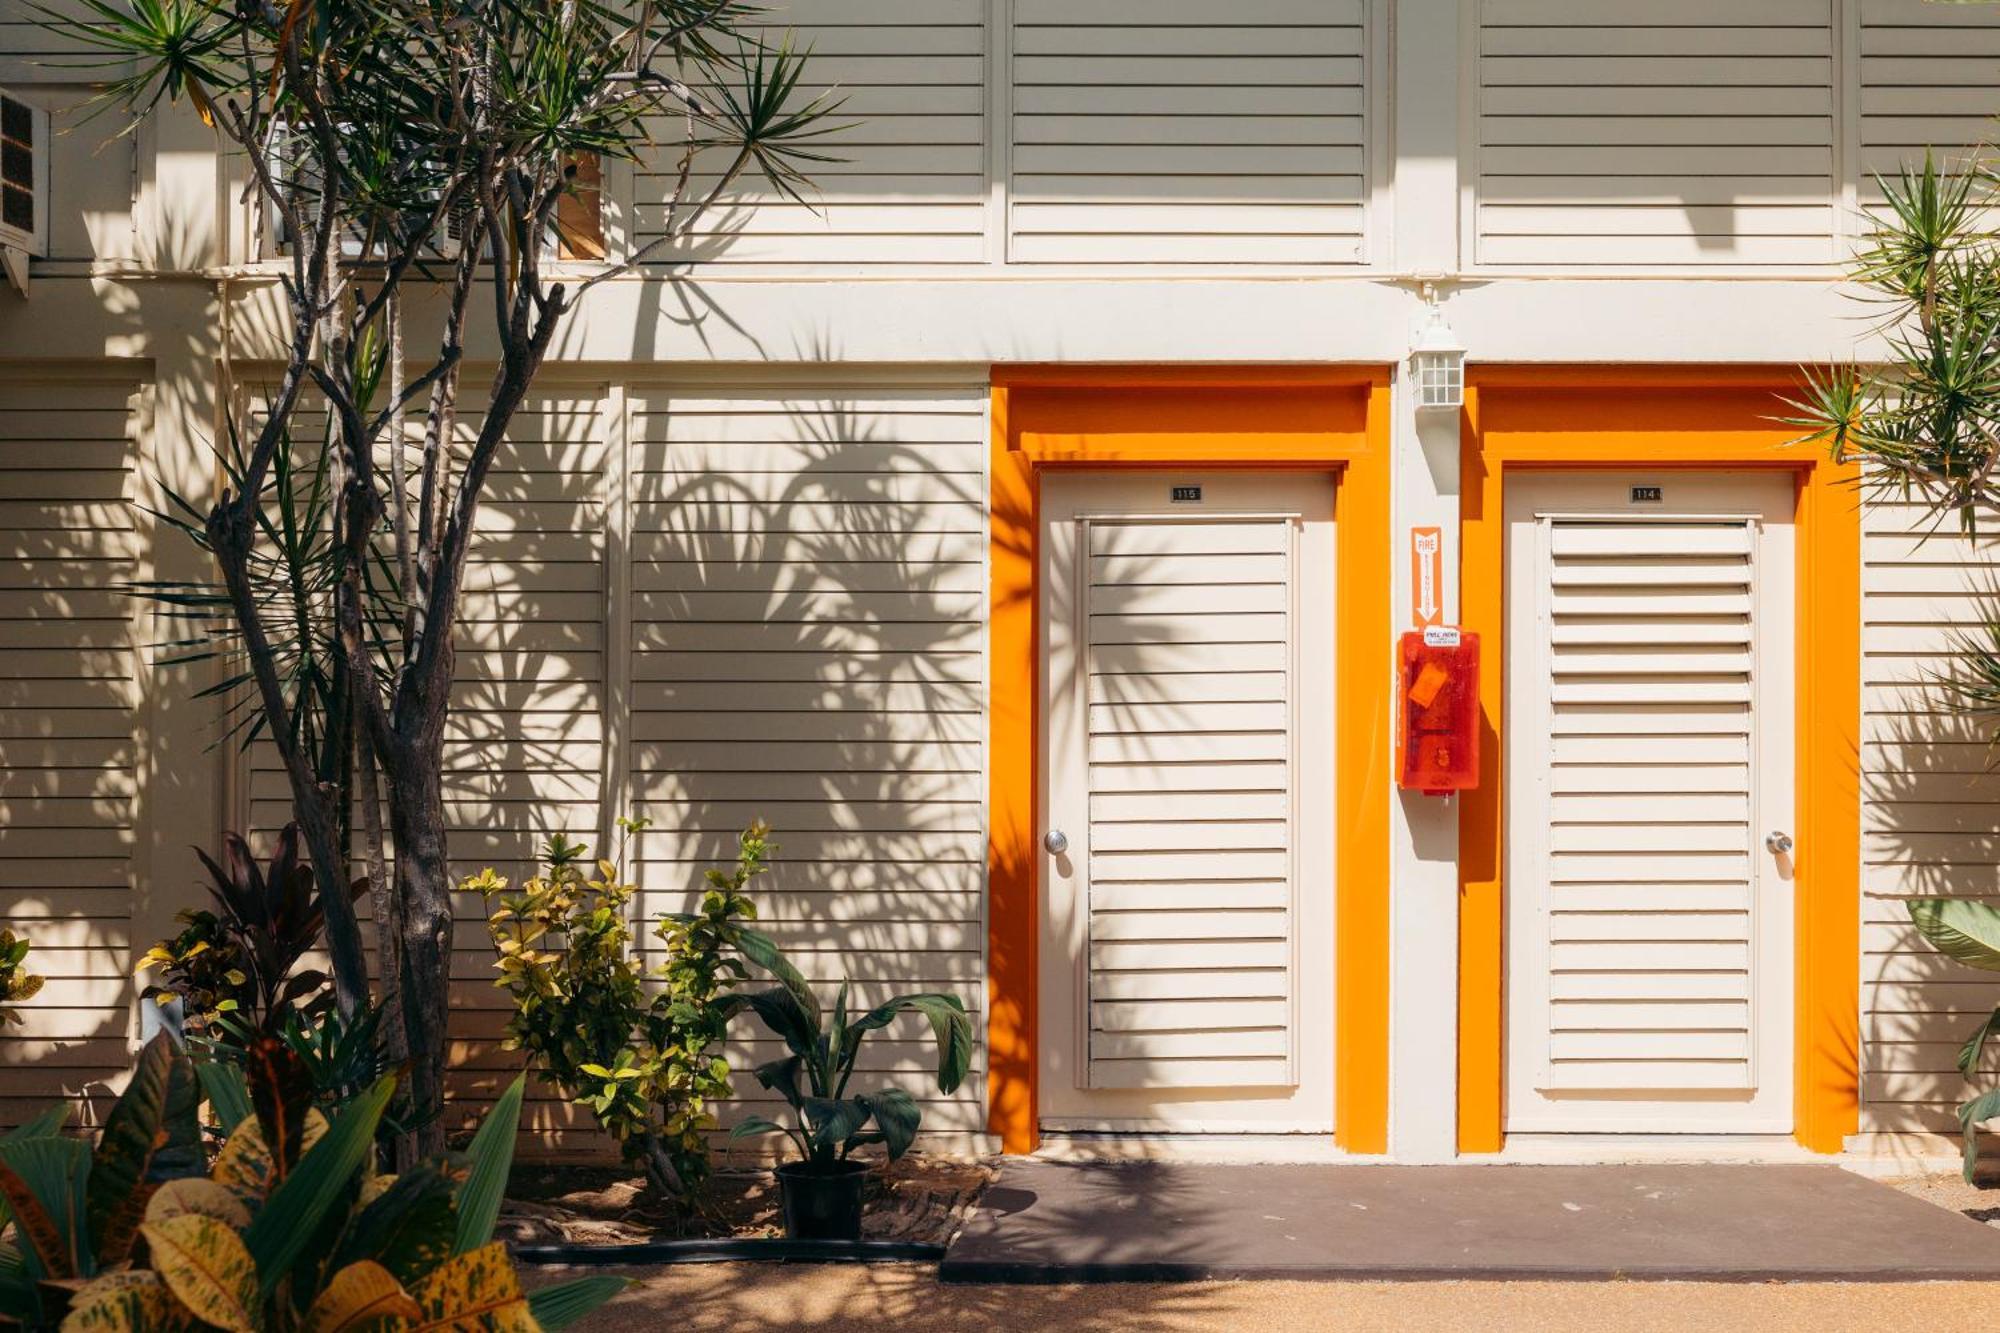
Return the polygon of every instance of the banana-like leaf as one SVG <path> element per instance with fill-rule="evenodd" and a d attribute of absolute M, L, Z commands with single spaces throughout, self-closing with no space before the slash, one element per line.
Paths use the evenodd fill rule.
<path fill-rule="evenodd" d="M 335 1271 L 365 1261 L 378 1263 L 400 1282 L 412 1283 L 453 1253 L 461 1216 L 453 1206 L 462 1186 L 463 1172 L 450 1162 L 425 1162 L 414 1166 L 368 1197 L 346 1228 L 340 1244 L 330 1262 Z"/>
<path fill-rule="evenodd" d="M 407 1333 L 443 1333 L 476 1328 L 495 1333 L 539 1333 L 519 1283 L 517 1271 L 503 1244 L 494 1243 L 454 1256 L 434 1270 L 413 1293 L 422 1313 L 407 1326 Z"/>
<path fill-rule="evenodd" d="M 30 1279 L 90 1277 L 86 1216 L 85 1189 L 89 1166 L 89 1149 L 82 1141 L 57 1136 L 0 1142 L 0 1196 L 4 1196 L 12 1213 L 18 1238 L 24 1242 Z"/>
<path fill-rule="evenodd" d="M 732 1128 L 728 1136 L 731 1141 L 739 1139 L 777 1133 L 781 1134 L 787 1132 L 783 1126 L 766 1117 L 753 1115 L 747 1116 Z"/>
<path fill-rule="evenodd" d="M 203 1322 L 230 1333 L 257 1333 L 263 1294 L 255 1262 L 238 1231 L 215 1219 L 197 1214 L 186 1214 L 156 1223 L 144 1223 L 140 1229 L 150 1252 L 152 1266 L 179 1302 Z"/>
<path fill-rule="evenodd" d="M 414 1299 L 388 1270 L 371 1261 L 361 1261 L 339 1269 L 314 1301 L 306 1317 L 303 1333 L 346 1333 L 419 1318 L 422 1312 Z"/>
<path fill-rule="evenodd" d="M 1909 916 L 1919 931 L 1940 951 L 1959 962 L 1981 970 L 2000 971 L 2000 906 L 1986 900 L 1933 898 L 1911 900 L 1908 904 Z"/>
<path fill-rule="evenodd" d="M 751 927 L 738 925 L 731 928 L 731 941 L 743 955 L 753 963 L 771 973 L 796 1000 L 816 1030 L 820 1022 L 820 1013 L 816 997 L 806 979 L 789 961 L 771 938 Z"/>
<path fill-rule="evenodd" d="M 921 1125 L 921 1108 L 902 1088 L 888 1087 L 858 1099 L 868 1107 L 880 1131 L 890 1161 L 898 1160 L 912 1145 Z"/>
<path fill-rule="evenodd" d="M 801 1098 L 798 1086 L 798 1076 L 803 1062 L 799 1056 L 793 1055 L 759 1065 L 753 1071 L 753 1075 L 761 1086 L 770 1091 L 777 1092 L 796 1108 Z"/>
<path fill-rule="evenodd" d="M 971 1023 L 962 1003 L 956 996 L 942 993 L 921 993 L 891 998 L 852 1025 L 850 1043 L 857 1045 L 863 1033 L 884 1027 L 900 1013 L 913 1010 L 929 1019 L 938 1043 L 937 1085 L 942 1092 L 954 1092 L 969 1072 L 974 1036 Z M 852 1048 L 843 1054 L 844 1061 L 852 1057 Z"/>
<path fill-rule="evenodd" d="M 452 1252 L 461 1255 L 490 1243 L 508 1178 L 524 1096 L 526 1075 L 522 1074 L 506 1089 L 475 1133 L 467 1151 L 471 1167 L 458 1191 L 456 1236 Z"/>
<path fill-rule="evenodd" d="M 176 1146 L 193 1124 L 181 1128 L 173 1122 L 183 1113 L 191 1117 L 193 1076 L 172 1037 L 161 1031 L 142 1050 L 126 1088 L 108 1116 L 92 1158 L 86 1186 L 86 1210 L 95 1259 L 100 1266 L 115 1266 L 128 1258 L 152 1189 L 155 1155 Z"/>
<path fill-rule="evenodd" d="M 63 1333 L 182 1333 L 196 1329 L 197 1321 L 175 1297 L 157 1272 L 141 1269 L 116 1272 L 99 1277 L 77 1294 L 62 1325 Z"/>
<path fill-rule="evenodd" d="M 746 1006 L 754 1010 L 768 1029 L 783 1040 L 792 1054 L 806 1061 L 814 1058 L 819 1031 L 816 1013 L 808 1012 L 789 989 L 778 988 L 731 997 L 731 1009 Z"/>
<path fill-rule="evenodd" d="M 319 1141 L 305 1151 L 292 1172 L 273 1189 L 244 1237 L 266 1296 L 285 1277 L 312 1238 L 322 1218 L 364 1166 L 373 1150 L 374 1135 L 394 1089 L 394 1077 L 385 1077 L 366 1093 L 352 1100 Z"/>
<path fill-rule="evenodd" d="M 1992 1089 L 1962 1104 L 1957 1112 L 1962 1128 L 1963 1164 L 1963 1176 L 1967 1183 L 1973 1182 L 1977 1156 L 1977 1131 L 1981 1123 L 2000 1115 L 2000 1089 Z"/>
<path fill-rule="evenodd" d="M 1989 1039 L 2000 1032 L 2000 1008 L 1996 1008 L 1973 1031 L 1962 1045 L 1955 1062 L 1959 1071 L 1968 1079 L 1974 1077 L 1981 1060 L 1985 1045 Z"/>
<path fill-rule="evenodd" d="M 834 1146 L 843 1144 L 864 1128 L 872 1112 L 865 1101 L 856 1099 L 806 1098 L 801 1105 L 809 1136 L 817 1146 Z"/>
<path fill-rule="evenodd" d="M 233 1134 L 241 1123 L 253 1113 L 246 1082 L 239 1067 L 226 1062 L 205 1060 L 195 1067 L 201 1089 L 214 1112 L 225 1137 Z"/>
<path fill-rule="evenodd" d="M 249 1226 L 252 1215 L 234 1193 L 211 1179 L 194 1178 L 165 1182 L 153 1193 L 146 1206 L 143 1221 L 160 1222 L 173 1217 L 190 1214 L 208 1216 L 240 1230 Z"/>
<path fill-rule="evenodd" d="M 629 1279 L 601 1275 L 580 1278 L 536 1290 L 528 1298 L 530 1314 L 545 1333 L 557 1333 L 636 1283 Z"/>

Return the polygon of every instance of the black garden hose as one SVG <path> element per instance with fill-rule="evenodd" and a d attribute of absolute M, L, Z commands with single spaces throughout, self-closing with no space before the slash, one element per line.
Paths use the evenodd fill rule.
<path fill-rule="evenodd" d="M 939 1262 L 946 1248 L 941 1244 L 882 1240 L 799 1240 L 771 1237 L 738 1237 L 659 1240 L 624 1244 L 567 1244 L 522 1246 L 512 1249 L 516 1260 L 525 1264 L 600 1267 L 743 1261 L 811 1263 L 874 1263 Z"/>

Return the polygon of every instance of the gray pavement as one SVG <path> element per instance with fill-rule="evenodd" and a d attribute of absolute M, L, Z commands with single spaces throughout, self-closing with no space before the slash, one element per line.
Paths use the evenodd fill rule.
<path fill-rule="evenodd" d="M 948 1283 L 1180 1282 L 1211 1279 L 1592 1281 L 1621 1280 L 1902 1282 L 2000 1279 L 2000 1232 L 1830 1165 L 1686 1166 L 1275 1166 L 1200 1164 L 1072 1164 L 1010 1159 L 944 1260 L 939 1276 Z"/>

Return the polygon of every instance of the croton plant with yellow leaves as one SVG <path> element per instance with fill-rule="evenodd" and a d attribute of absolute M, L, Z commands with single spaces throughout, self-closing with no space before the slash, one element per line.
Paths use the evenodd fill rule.
<path fill-rule="evenodd" d="M 377 1333 L 382 1330 L 520 1333 L 563 1328 L 621 1289 L 621 1279 L 588 1278 L 527 1293 L 504 1246 L 492 1239 L 518 1125 L 523 1084 L 517 1079 L 480 1127 L 465 1154 L 430 1160 L 395 1176 L 377 1170 L 375 1132 L 393 1093 L 387 1078 L 328 1118 L 312 1107 L 310 1081 L 289 1048 L 267 1038 L 250 1051 L 247 1066 L 195 1064 L 164 1033 L 149 1044 L 95 1146 L 64 1133 L 60 1109 L 0 1139 L 0 1196 L 13 1226 L 12 1244 L 0 1243 L 0 1323 L 70 1333 Z M 204 1099 L 225 1138 L 210 1162 L 198 1123 Z"/>

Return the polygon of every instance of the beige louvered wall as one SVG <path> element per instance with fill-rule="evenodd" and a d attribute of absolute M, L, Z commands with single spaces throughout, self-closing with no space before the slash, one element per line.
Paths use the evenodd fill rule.
<path fill-rule="evenodd" d="M 516 882 L 533 872 L 535 851 L 551 832 L 597 846 L 604 758 L 606 471 L 610 458 L 599 389 L 546 389 L 524 404 L 495 467 L 467 571 L 451 723 L 447 738 L 445 791 L 454 869 L 464 875 L 490 865 Z M 462 989 L 453 1025 L 454 1057 L 466 1072 L 453 1091 L 475 1113 L 520 1059 L 496 1046 L 507 1016 L 504 997 L 492 987 L 492 952 L 475 897 L 460 902 L 452 970 Z M 287 782 L 268 744 L 249 751 L 245 810 L 259 850 L 291 816 Z M 523 1120 L 524 1132 L 538 1136 L 576 1121 L 575 1111 L 534 1088 Z M 478 427 L 469 413 L 458 421 L 462 446 Z"/>
<path fill-rule="evenodd" d="M 701 238 L 683 253 L 661 252 L 661 259 L 693 257 L 721 265 L 799 265 L 964 264 L 986 258 L 985 5 L 982 0 L 778 0 L 765 11 L 774 42 L 788 26 L 811 55 L 801 96 L 827 91 L 841 102 L 832 122 L 844 126 L 839 134 L 809 147 L 838 159 L 808 165 L 813 182 L 804 201 L 788 198 L 753 170 L 745 175 L 703 224 Z M 664 229 L 679 163 L 672 154 L 641 165 L 635 180 L 634 244 L 650 245 Z M 661 142 L 676 143 L 682 127 L 662 122 Z M 697 197 L 714 178 L 696 176 L 690 193 Z"/>
<path fill-rule="evenodd" d="M 1935 148 L 1940 162 L 1962 160 L 1963 150 L 1992 140 L 1995 109 L 2000 103 L 2000 10 L 1981 4 L 1937 4 L 1922 0 L 1854 0 L 1859 6 L 1859 171 L 1863 199 L 1879 197 L 1875 178 L 1893 179 L 1902 164 L 1921 165 L 1927 148 Z"/>
<path fill-rule="evenodd" d="M 1836 259 L 1836 205 L 1842 197 L 1833 0 L 1687 0 L 1666 6 L 1641 0 L 1480 0 L 1472 154 L 1465 171 L 1476 186 L 1472 243 L 1478 265 L 1502 267 L 1631 267 L 1825 265 Z"/>
<path fill-rule="evenodd" d="M 726 382 L 634 390 L 630 418 L 630 675 L 629 804 L 654 822 L 635 845 L 645 914 L 692 908 L 704 867 L 733 860 L 736 831 L 760 815 L 774 826 L 780 854 L 756 893 L 765 924 L 810 978 L 828 990 L 848 976 L 862 1004 L 908 989 L 949 990 L 963 998 L 983 1033 L 984 394 L 978 386 L 878 383 L 864 387 L 767 377 L 759 384 Z M 916 1075 L 934 1066 L 926 1027 L 909 1020 L 870 1040 L 860 1078 L 896 1069 L 937 1130 L 974 1131 L 982 1121 L 984 1042 L 975 1056 L 974 1076 L 949 1100 Z M 739 1069 L 783 1053 L 762 1037 L 737 1051 Z M 755 1102 L 760 1090 L 741 1076 L 737 1092 Z"/>
<path fill-rule="evenodd" d="M 869 1005 L 898 990 L 950 990 L 983 1009 L 983 609 L 985 394 L 978 385 L 800 381 L 768 375 L 673 388 L 551 389 L 518 417 L 481 521 L 485 535 L 471 564 L 447 782 L 454 870 L 463 876 L 489 863 L 517 882 L 550 831 L 603 848 L 601 822 L 631 811 L 654 821 L 628 849 L 645 916 L 693 907 L 703 869 L 733 860 L 735 832 L 760 816 L 777 829 L 778 866 L 754 892 L 769 929 L 827 993 L 846 975 Z M 455 1123 L 480 1109 L 520 1061 L 496 1045 L 507 1017 L 477 899 L 462 899 L 456 938 Z M 531 1087 L 523 1150 L 585 1157 L 609 1151 L 585 1113 L 543 1087 Z M 914 1020 L 877 1039 L 863 1073 L 924 1070 L 927 1029 Z M 287 818 L 283 779 L 260 749 L 252 782 L 251 824 L 267 835 Z M 934 1129 L 976 1131 L 983 1089 L 977 1076 L 951 1100 L 929 1091 Z M 770 1057 L 768 1043 L 750 1039 L 731 1050 L 740 1070 Z"/>
<path fill-rule="evenodd" d="M 1368 6 L 1365 0 L 1244 0 L 1223 13 L 1195 0 L 1015 0 L 1010 47 L 1010 208 L 1007 255 L 1013 262 L 1090 264 L 1193 263 L 1300 265 L 1354 264 L 1365 259 L 1364 226 L 1368 184 Z"/>
<path fill-rule="evenodd" d="M 1966 1084 L 1953 1062 L 1968 1032 L 2000 1002 L 2000 981 L 1942 957 L 1910 927 L 1903 899 L 1912 896 L 2000 896 L 2000 775 L 1994 771 L 1990 728 L 1950 715 L 1931 679 L 1948 668 L 1963 632 L 2000 613 L 1993 598 L 2000 592 L 2000 515 L 1982 515 L 1982 537 L 1966 538 L 1948 524 L 1940 530 L 1919 505 L 1877 502 L 1864 511 L 1863 799 L 1864 803 L 1862 1010 L 1863 1015 L 1862 1128 L 1866 1131 L 1953 1131 Z"/>
<path fill-rule="evenodd" d="M 46 978 L 45 990 L 20 1009 L 24 1024 L 0 1029 L 0 1125 L 17 1124 L 63 1093 L 93 1097 L 125 1069 L 131 1013 L 130 919 L 139 882 L 140 748 L 144 730 L 137 604 L 120 586 L 148 576 L 145 515 L 137 505 L 140 388 L 131 382 L 73 379 L 0 381 L 0 803 L 0 919 L 33 942 L 28 968 Z"/>

